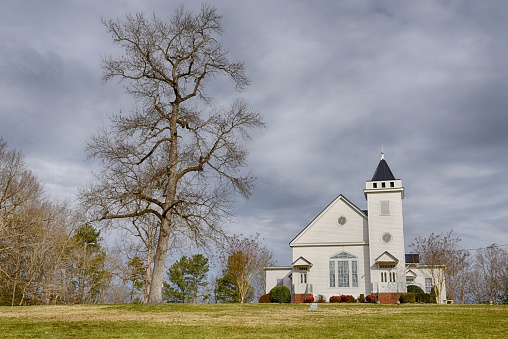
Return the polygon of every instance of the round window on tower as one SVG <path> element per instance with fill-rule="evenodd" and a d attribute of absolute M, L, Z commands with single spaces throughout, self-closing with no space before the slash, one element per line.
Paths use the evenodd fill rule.
<path fill-rule="evenodd" d="M 338 225 L 343 226 L 346 224 L 347 220 L 348 219 L 344 216 L 340 216 L 337 221 Z"/>
<path fill-rule="evenodd" d="M 381 238 L 384 243 L 390 243 L 392 240 L 392 235 L 389 233 L 384 233 Z"/>

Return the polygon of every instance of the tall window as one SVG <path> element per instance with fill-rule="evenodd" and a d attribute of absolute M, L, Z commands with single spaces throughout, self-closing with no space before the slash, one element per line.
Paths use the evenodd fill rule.
<path fill-rule="evenodd" d="M 382 216 L 386 216 L 390 215 L 390 206 L 389 201 L 380 201 L 380 215 Z"/>
<path fill-rule="evenodd" d="M 432 278 L 425 278 L 425 293 L 430 294 L 432 289 Z"/>
<path fill-rule="evenodd" d="M 307 273 L 301 273 L 300 276 L 300 281 L 301 279 L 300 283 L 305 284 L 307 283 Z"/>
<path fill-rule="evenodd" d="M 358 262 L 357 257 L 346 252 L 342 252 L 330 258 L 329 265 L 329 287 L 358 287 L 359 282 L 358 277 Z"/>
<path fill-rule="evenodd" d="M 338 287 L 349 287 L 349 261 L 346 261 L 340 260 L 336 263 L 338 263 Z"/>
<path fill-rule="evenodd" d="M 334 287 L 336 286 L 335 283 L 336 272 L 335 269 L 335 261 L 330 261 L 329 263 L 329 267 L 330 287 Z"/>
<path fill-rule="evenodd" d="M 352 286 L 354 287 L 358 287 L 358 262 L 353 260 L 352 262 L 351 260 L 352 268 Z"/>

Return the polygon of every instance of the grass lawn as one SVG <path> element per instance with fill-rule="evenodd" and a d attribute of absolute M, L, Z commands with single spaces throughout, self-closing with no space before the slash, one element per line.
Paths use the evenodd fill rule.
<path fill-rule="evenodd" d="M 318 311 L 310 311 L 308 304 L 293 305 L 265 304 L 229 304 L 225 305 L 99 305 L 0 307 L 0 338 L 342 338 L 500 338 L 508 338 L 508 306 L 486 305 L 385 305 L 361 304 L 319 304 Z"/>

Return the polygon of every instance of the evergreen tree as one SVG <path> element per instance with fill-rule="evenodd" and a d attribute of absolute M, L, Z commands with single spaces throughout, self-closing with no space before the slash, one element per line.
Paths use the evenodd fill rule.
<path fill-rule="evenodd" d="M 216 287 L 214 290 L 215 298 L 216 302 L 223 303 L 236 303 L 240 302 L 240 297 L 235 282 L 232 278 L 227 272 L 223 272 L 224 276 L 220 278 L 216 279 Z"/>
<path fill-rule="evenodd" d="M 108 286 L 112 276 L 111 272 L 105 268 L 106 254 L 100 243 L 102 239 L 100 236 L 100 231 L 89 225 L 82 225 L 77 228 L 72 238 L 74 245 L 70 252 L 71 268 L 69 272 L 73 276 L 70 293 L 72 298 L 67 302 L 88 303 L 98 303 L 102 302 L 103 292 Z"/>
<path fill-rule="evenodd" d="M 192 302 L 197 303 L 199 295 L 204 299 L 208 299 L 208 296 L 204 294 L 200 294 L 200 290 L 208 285 L 207 278 L 207 274 L 209 270 L 208 259 L 201 254 L 196 254 L 191 257 L 182 256 L 180 260 L 174 263 L 168 270 L 169 283 L 164 282 L 163 291 L 163 299 L 167 302 L 184 303 L 188 303 Z"/>
<path fill-rule="evenodd" d="M 132 287 L 130 295 L 130 303 L 134 302 L 137 303 L 142 301 L 142 299 L 138 297 L 134 298 L 135 294 L 137 296 L 144 289 L 145 285 L 145 278 L 146 270 L 143 259 L 141 259 L 138 255 L 128 262 L 129 273 L 128 280 L 132 283 Z"/>

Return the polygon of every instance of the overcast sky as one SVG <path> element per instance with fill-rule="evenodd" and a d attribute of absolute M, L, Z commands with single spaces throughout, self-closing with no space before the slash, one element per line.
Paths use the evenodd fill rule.
<path fill-rule="evenodd" d="M 231 58 L 245 61 L 252 84 L 239 94 L 229 83 L 218 82 L 212 91 L 218 105 L 242 98 L 263 115 L 269 128 L 255 133 L 250 145 L 250 167 L 258 179 L 255 193 L 251 199 L 237 203 L 237 218 L 231 232 L 248 234 L 259 232 L 281 266 L 291 264 L 290 241 L 338 195 L 342 194 L 359 207 L 365 210 L 364 185 L 374 174 L 383 146 L 386 159 L 395 177 L 401 179 L 405 188 L 404 211 L 406 247 L 417 237 L 451 230 L 462 239 L 463 248 L 485 247 L 493 243 L 508 245 L 508 5 L 508 1 L 297 1 L 250 1 L 223 0 L 211 2 L 223 16 L 224 31 L 223 42 Z M 23 152 L 29 166 L 45 184 L 51 196 L 74 199 L 78 188 L 88 182 L 93 164 L 85 158 L 84 145 L 94 132 L 108 122 L 107 116 L 130 108 L 130 99 L 115 81 L 102 85 L 100 57 L 120 52 L 100 22 L 101 18 L 123 18 L 125 14 L 140 11 L 168 19 L 181 1 L 86 1 L 52 0 L 38 1 L 4 0 L 0 2 L 0 134 L 10 146 Z M 186 9 L 199 10 L 201 1 L 186 1 Z"/>

